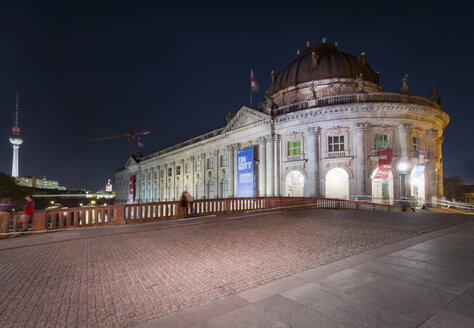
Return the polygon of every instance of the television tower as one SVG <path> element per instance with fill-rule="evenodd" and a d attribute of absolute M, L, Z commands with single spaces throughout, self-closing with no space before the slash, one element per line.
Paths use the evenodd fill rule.
<path fill-rule="evenodd" d="M 16 96 L 16 103 L 15 124 L 13 128 L 12 129 L 12 135 L 9 139 L 10 142 L 13 146 L 13 155 L 12 168 L 12 172 L 11 176 L 14 177 L 18 177 L 19 171 L 18 166 L 19 168 L 19 157 L 18 155 L 19 151 L 19 147 L 23 142 L 23 140 L 20 135 L 20 129 L 18 124 L 19 108 L 19 94 L 17 91 Z"/>

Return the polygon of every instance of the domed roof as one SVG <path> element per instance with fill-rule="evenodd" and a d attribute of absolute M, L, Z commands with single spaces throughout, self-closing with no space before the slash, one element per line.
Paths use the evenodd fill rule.
<path fill-rule="evenodd" d="M 268 95 L 272 95 L 281 90 L 303 83 L 315 80 L 319 80 L 335 78 L 356 78 L 361 72 L 363 75 L 363 80 L 378 84 L 378 80 L 377 76 L 371 68 L 367 65 L 366 60 L 365 53 L 362 53 L 361 57 L 357 58 L 355 56 L 339 51 L 336 46 L 324 43 L 317 45 L 309 46 L 300 53 L 297 58 L 277 74 L 272 73 L 272 81 L 267 91 Z"/>

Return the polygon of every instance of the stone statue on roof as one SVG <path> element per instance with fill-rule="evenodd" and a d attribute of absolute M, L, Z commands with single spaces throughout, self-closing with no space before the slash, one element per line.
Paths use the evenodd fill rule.
<path fill-rule="evenodd" d="M 405 76 L 402 80 L 402 85 L 400 91 L 401 94 L 407 94 L 408 92 L 408 74 L 405 74 Z"/>

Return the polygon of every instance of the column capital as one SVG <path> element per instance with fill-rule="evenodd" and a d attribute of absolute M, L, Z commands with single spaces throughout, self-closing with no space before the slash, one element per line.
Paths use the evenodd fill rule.
<path fill-rule="evenodd" d="M 311 127 L 307 129 L 309 135 L 315 137 L 313 136 L 318 136 L 320 133 L 321 128 L 319 127 Z"/>
<path fill-rule="evenodd" d="M 257 140 L 258 143 L 261 144 L 265 144 L 266 142 L 266 141 L 265 137 L 259 137 Z"/>
<path fill-rule="evenodd" d="M 189 161 L 193 162 L 194 160 L 194 156 L 190 156 L 189 159 Z"/>
<path fill-rule="evenodd" d="M 205 159 L 206 157 L 206 153 L 202 153 L 198 156 L 202 159 Z"/>
<path fill-rule="evenodd" d="M 217 149 L 213 151 L 212 154 L 213 156 L 217 157 L 219 153 L 219 150 Z"/>
<path fill-rule="evenodd" d="M 412 124 L 404 123 L 402 123 L 397 126 L 397 130 L 401 133 L 405 133 L 406 134 L 411 132 L 412 128 Z"/>
<path fill-rule="evenodd" d="M 435 137 L 438 135 L 438 130 L 433 128 L 431 129 L 426 130 L 427 135 Z"/>
<path fill-rule="evenodd" d="M 365 131 L 368 127 L 369 126 L 368 123 L 364 122 L 360 123 L 356 123 L 354 126 L 354 131 L 357 132 L 361 133 Z"/>

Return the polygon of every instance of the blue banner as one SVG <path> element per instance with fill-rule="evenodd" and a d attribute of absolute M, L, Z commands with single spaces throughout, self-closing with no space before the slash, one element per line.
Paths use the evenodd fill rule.
<path fill-rule="evenodd" d="M 429 152 L 420 151 L 419 153 L 416 170 L 412 176 L 412 178 L 418 179 L 419 178 L 423 175 L 427 159 L 428 153 Z"/>
<path fill-rule="evenodd" d="M 237 151 L 237 197 L 254 197 L 254 181 L 253 177 L 254 173 L 254 151 L 253 147 L 242 149 Z"/>

